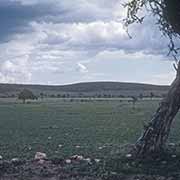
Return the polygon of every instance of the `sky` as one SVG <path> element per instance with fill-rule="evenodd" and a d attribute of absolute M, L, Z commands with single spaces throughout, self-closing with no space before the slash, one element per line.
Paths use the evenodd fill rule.
<path fill-rule="evenodd" d="M 167 56 L 168 50 L 168 40 L 163 37 L 155 23 L 154 17 L 147 15 L 143 24 L 135 24 L 129 27 L 129 32 L 132 38 L 129 37 L 123 25 L 123 19 L 125 18 L 126 12 L 122 5 L 124 0 L 56 0 L 0 0 L 0 73 L 0 83 L 43 84 L 55 85 L 77 83 L 77 82 L 108 81 L 133 82 L 165 85 L 171 83 L 175 76 L 172 58 Z"/>

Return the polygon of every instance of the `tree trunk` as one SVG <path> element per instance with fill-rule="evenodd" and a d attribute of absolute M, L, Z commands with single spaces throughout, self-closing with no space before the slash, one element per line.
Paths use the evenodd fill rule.
<path fill-rule="evenodd" d="M 178 66 L 176 78 L 170 87 L 169 91 L 166 97 L 163 99 L 158 108 L 152 119 L 147 126 L 144 131 L 142 135 L 138 140 L 136 143 L 136 147 L 137 153 L 136 151 L 137 156 L 139 156 L 143 157 L 149 154 L 155 153 L 157 152 L 161 152 L 164 148 L 169 135 L 170 129 L 172 122 L 178 111 L 180 107 L 180 62 Z"/>

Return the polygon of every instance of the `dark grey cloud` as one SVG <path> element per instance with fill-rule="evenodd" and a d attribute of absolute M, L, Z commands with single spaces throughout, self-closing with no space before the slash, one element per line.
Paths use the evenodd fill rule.
<path fill-rule="evenodd" d="M 93 1 L 83 0 L 65 0 L 67 1 L 61 0 L 55 0 L 51 1 L 47 0 L 2 0 L 0 4 L 0 20 L 1 24 L 0 35 L 0 41 L 5 40 L 9 40 L 11 36 L 15 33 L 21 33 L 27 31 L 32 31 L 29 28 L 28 23 L 32 21 L 40 22 L 65 23 L 76 23 L 81 22 L 86 23 L 100 20 L 107 21 L 112 20 L 114 9 L 115 8 L 120 6 L 120 0 L 114 0 L 110 1 L 104 0 L 99 1 L 91 0 Z"/>
<path fill-rule="evenodd" d="M 52 14 L 53 10 L 53 6 L 50 4 L 36 4 L 24 5 L 19 2 L 4 0 L 0 3 L 0 41 L 2 41 L 9 40 L 14 33 L 20 33 L 28 31 L 31 31 L 30 26 L 29 28 L 28 23 L 34 20 L 39 21 L 43 20 L 43 17 L 45 17 L 48 15 Z M 55 14 L 57 12 L 54 12 L 54 16 Z"/>

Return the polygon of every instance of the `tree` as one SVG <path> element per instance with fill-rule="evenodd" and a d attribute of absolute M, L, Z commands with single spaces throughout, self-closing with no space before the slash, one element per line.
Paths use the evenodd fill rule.
<path fill-rule="evenodd" d="M 18 96 L 18 99 L 22 100 L 25 105 L 25 101 L 28 99 L 32 99 L 33 100 L 38 98 L 30 91 L 31 90 L 25 89 L 21 92 L 20 93 Z"/>
<path fill-rule="evenodd" d="M 135 105 L 138 100 L 139 99 L 135 96 L 130 97 L 132 98 L 133 109 L 135 109 Z"/>
<path fill-rule="evenodd" d="M 42 92 L 41 91 L 40 96 L 40 97 L 42 101 L 44 97 L 44 93 Z"/>
<path fill-rule="evenodd" d="M 141 92 L 139 95 L 139 99 L 143 100 L 141 99 L 143 99 L 143 94 Z"/>
<path fill-rule="evenodd" d="M 151 100 L 152 100 L 154 96 L 155 96 L 153 92 L 151 92 L 150 95 Z"/>
<path fill-rule="evenodd" d="M 162 152 L 165 148 L 166 144 L 169 134 L 171 125 L 173 120 L 180 108 L 180 62 L 178 59 L 180 47 L 179 49 L 176 45 L 176 41 L 179 40 L 180 34 L 180 1 L 178 0 L 132 0 L 125 5 L 127 8 L 127 17 L 125 20 L 125 25 L 128 26 L 133 23 L 138 22 L 142 24 L 144 17 L 139 17 L 138 12 L 144 7 L 150 10 L 157 19 L 156 23 L 159 27 L 164 36 L 169 37 L 169 55 L 171 54 L 174 58 L 176 62 L 174 66 L 177 72 L 176 77 L 170 87 L 169 91 L 160 104 L 152 119 L 147 125 L 144 130 L 141 136 L 135 144 L 135 154 L 140 157 L 144 157 L 148 155 L 151 155 L 155 153 Z"/>

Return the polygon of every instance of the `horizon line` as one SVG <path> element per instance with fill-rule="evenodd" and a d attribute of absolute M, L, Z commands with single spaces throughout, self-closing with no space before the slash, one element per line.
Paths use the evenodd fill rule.
<path fill-rule="evenodd" d="M 34 83 L 30 84 L 31 83 L 0 83 L 0 85 L 16 85 L 31 86 L 55 86 L 53 87 L 62 86 L 74 85 L 78 84 L 93 83 L 117 83 L 132 84 L 146 85 L 159 86 L 170 86 L 170 83 L 169 85 L 167 84 L 161 85 L 163 84 L 156 84 L 141 82 L 137 82 L 121 81 L 107 81 L 103 80 L 101 81 L 87 81 L 77 82 L 62 84 L 45 84 L 41 83 L 43 84 L 37 83 L 38 84 Z"/>

